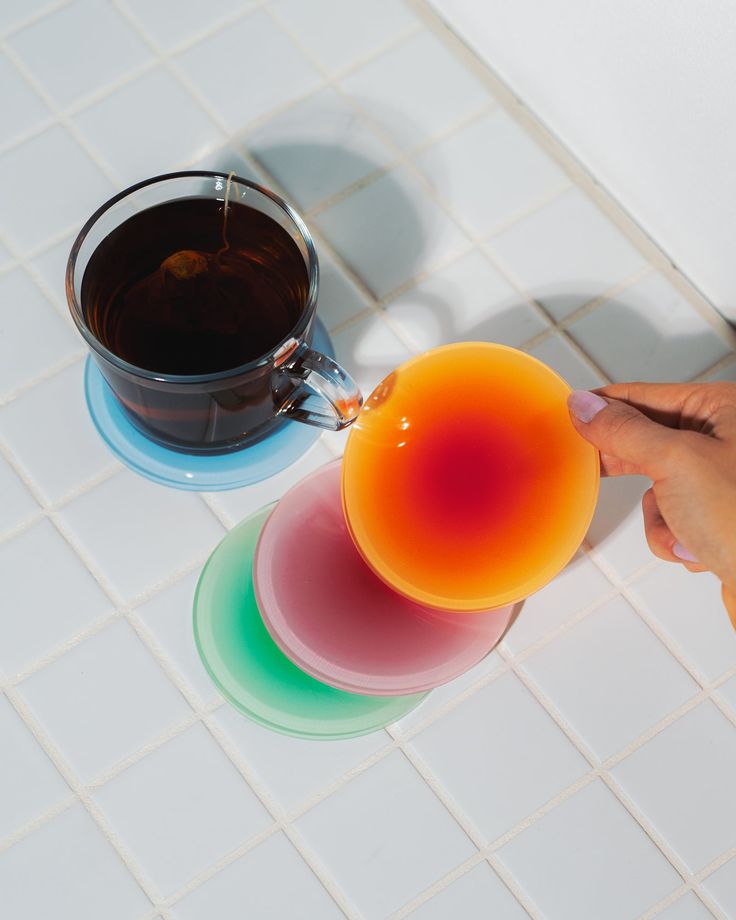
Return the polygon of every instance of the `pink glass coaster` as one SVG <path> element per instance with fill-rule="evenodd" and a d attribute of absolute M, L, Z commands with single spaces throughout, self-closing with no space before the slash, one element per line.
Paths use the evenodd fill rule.
<path fill-rule="evenodd" d="M 390 590 L 367 566 L 355 548 L 343 517 L 340 489 L 340 461 L 333 462 L 311 474 L 286 493 L 265 524 L 256 549 L 253 571 L 256 599 L 264 622 L 276 644 L 291 661 L 312 677 L 341 690 L 374 695 L 399 695 L 427 690 L 451 680 L 481 660 L 499 640 L 512 617 L 512 606 L 479 613 L 448 612 L 422 607 Z"/>

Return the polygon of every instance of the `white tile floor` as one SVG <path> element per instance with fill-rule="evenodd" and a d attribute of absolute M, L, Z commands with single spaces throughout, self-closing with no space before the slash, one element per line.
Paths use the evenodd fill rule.
<path fill-rule="evenodd" d="M 120 469 L 94 433 L 82 407 L 82 343 L 64 313 L 64 257 L 80 224 L 113 190 L 156 171 L 233 165 L 294 200 L 315 232 L 324 267 L 320 309 L 342 360 L 368 389 L 405 357 L 442 342 L 477 337 L 525 347 L 581 387 L 628 377 L 735 379 L 728 339 L 646 260 L 499 103 L 480 78 L 400 0 L 212 0 L 208 3 L 130 0 L 8 0 L 0 5 L 0 79 L 5 107 L 0 136 L 0 915 L 15 920 L 200 920 L 239 918 L 479 918 L 593 920 L 736 918 L 736 636 L 726 621 L 715 580 L 651 560 L 637 510 L 644 482 L 607 483 L 584 549 L 559 578 L 529 601 L 496 652 L 384 732 L 336 744 L 295 741 L 253 725 L 222 703 L 197 658 L 189 621 L 197 569 L 225 530 L 340 451 L 345 438 L 324 437 L 299 463 L 270 480 L 235 492 L 201 496 L 167 491 Z"/>

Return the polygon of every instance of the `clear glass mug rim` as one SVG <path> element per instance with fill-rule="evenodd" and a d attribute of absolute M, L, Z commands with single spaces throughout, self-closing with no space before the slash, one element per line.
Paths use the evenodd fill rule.
<path fill-rule="evenodd" d="M 104 346 L 91 331 L 84 320 L 82 308 L 74 290 L 75 269 L 79 252 L 88 234 L 100 218 L 116 204 L 137 191 L 155 184 L 183 178 L 221 179 L 226 182 L 229 174 L 205 170 L 187 170 L 155 176 L 129 186 L 106 201 L 87 220 L 74 241 L 67 263 L 65 279 L 66 294 L 74 322 L 89 346 L 118 369 L 137 377 L 152 381 L 177 384 L 198 384 L 219 381 L 239 376 L 272 363 L 276 355 L 290 343 L 298 344 L 315 311 L 319 278 L 318 259 L 313 239 L 303 219 L 287 202 L 270 190 L 256 183 L 233 174 L 230 181 L 248 187 L 267 197 L 283 211 L 296 227 L 304 241 L 308 256 L 309 289 L 305 306 L 297 322 L 286 337 L 272 347 L 268 353 L 241 365 L 226 370 L 195 375 L 177 375 L 152 372 L 124 360 Z"/>

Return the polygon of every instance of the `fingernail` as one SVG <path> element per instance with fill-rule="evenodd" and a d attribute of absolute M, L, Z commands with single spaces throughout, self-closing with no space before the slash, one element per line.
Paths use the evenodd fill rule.
<path fill-rule="evenodd" d="M 673 545 L 672 550 L 673 554 L 683 561 L 697 563 L 698 561 L 696 557 L 685 547 L 681 543 L 677 542 Z"/>
<path fill-rule="evenodd" d="M 607 406 L 607 402 L 601 397 L 589 391 L 583 390 L 575 390 L 568 396 L 568 406 L 571 412 L 582 422 L 587 423 L 591 421 L 597 413 Z"/>

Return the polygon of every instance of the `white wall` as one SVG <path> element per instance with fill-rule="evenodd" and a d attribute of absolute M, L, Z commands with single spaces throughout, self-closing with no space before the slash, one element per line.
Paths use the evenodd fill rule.
<path fill-rule="evenodd" d="M 436 9 L 619 201 L 679 267 L 724 314 L 736 321 L 736 3 L 732 0 L 430 0 Z"/>

